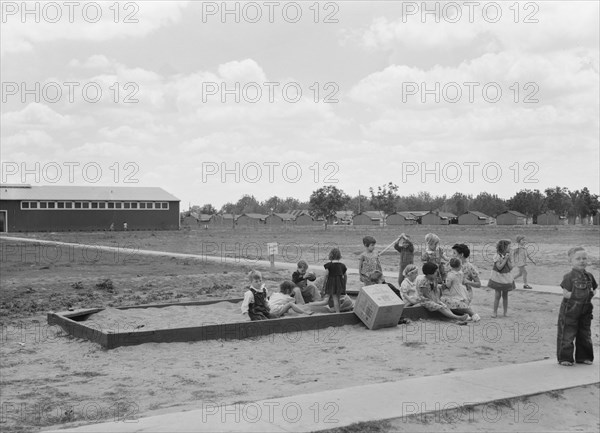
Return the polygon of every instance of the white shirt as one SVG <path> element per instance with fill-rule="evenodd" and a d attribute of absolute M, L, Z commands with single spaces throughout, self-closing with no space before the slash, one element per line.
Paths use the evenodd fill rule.
<path fill-rule="evenodd" d="M 244 295 L 244 299 L 241 306 L 241 310 L 242 314 L 247 314 L 249 309 L 249 304 L 254 303 L 254 296 L 251 290 L 247 290 Z M 262 284 L 259 290 L 255 289 L 257 292 L 264 291 L 268 298 L 268 293 L 264 284 Z"/>

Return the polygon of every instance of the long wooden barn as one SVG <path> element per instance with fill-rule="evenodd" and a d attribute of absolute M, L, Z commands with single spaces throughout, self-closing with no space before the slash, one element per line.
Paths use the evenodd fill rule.
<path fill-rule="evenodd" d="M 74 186 L 58 186 L 0 185 L 0 228 L 5 232 L 68 231 L 129 230 L 178 230 L 180 226 L 180 200 L 161 188 L 154 187 Z"/>

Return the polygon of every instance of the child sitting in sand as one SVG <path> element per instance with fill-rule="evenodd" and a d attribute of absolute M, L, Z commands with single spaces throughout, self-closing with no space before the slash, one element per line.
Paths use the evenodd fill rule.
<path fill-rule="evenodd" d="M 438 268 L 436 264 L 428 262 L 423 265 L 422 270 L 424 275 L 417 277 L 416 284 L 418 295 L 418 301 L 416 305 L 420 305 L 430 311 L 438 311 L 445 316 L 449 318 L 461 321 L 466 321 L 470 319 L 469 315 L 465 314 L 460 316 L 456 315 L 449 309 L 447 305 L 442 302 L 440 298 L 440 293 L 437 282 L 438 280 Z"/>
<path fill-rule="evenodd" d="M 267 302 L 270 309 L 270 318 L 277 318 L 282 316 L 291 309 L 296 313 L 303 314 L 312 315 L 313 311 L 307 311 L 295 304 L 295 300 L 292 296 L 296 287 L 296 285 L 291 281 L 283 281 L 280 285 L 280 291 L 272 294 Z"/>
<path fill-rule="evenodd" d="M 316 275 L 312 272 L 307 272 L 309 267 L 307 262 L 301 259 L 297 264 L 297 270 L 292 275 L 292 280 L 300 289 L 304 303 L 308 303 L 321 300 L 321 295 L 315 284 L 313 283 L 316 279 Z"/>
<path fill-rule="evenodd" d="M 560 365 L 572 366 L 574 362 L 592 365 L 594 357 L 594 351 L 591 327 L 593 306 L 592 299 L 595 295 L 598 285 L 593 275 L 586 271 L 588 260 L 586 250 L 582 247 L 575 247 L 568 251 L 569 260 L 572 266 L 572 270 L 564 275 L 561 285 L 563 292 L 563 299 L 559 311 L 557 345 L 557 358 Z M 575 348 L 573 343 L 575 339 Z"/>
<path fill-rule="evenodd" d="M 370 284 L 370 274 L 375 271 L 383 271 L 380 262 L 379 255 L 374 252 L 376 241 L 372 236 L 365 236 L 363 239 L 363 244 L 365 248 L 364 252 L 360 254 L 358 268 L 360 276 L 360 281 L 365 285 Z"/>
<path fill-rule="evenodd" d="M 270 317 L 270 309 L 268 303 L 268 294 L 265 286 L 262 281 L 262 275 L 259 271 L 253 270 L 248 274 L 249 281 L 250 283 L 244 297 L 241 307 L 242 315 L 249 317 L 251 321 L 259 320 L 268 320 Z"/>
<path fill-rule="evenodd" d="M 386 282 L 381 271 L 376 271 L 370 274 L 370 284 L 368 285 L 379 284 L 385 284 L 400 298 L 402 298 L 400 292 L 393 284 L 389 283 Z"/>
<path fill-rule="evenodd" d="M 449 307 L 454 313 L 456 309 L 462 313 L 468 313 L 473 321 L 480 321 L 480 316 L 473 311 L 470 306 L 470 297 L 467 288 L 463 283 L 464 278 L 461 261 L 457 258 L 452 258 L 449 263 L 450 267 L 442 293 L 441 301 Z"/>
<path fill-rule="evenodd" d="M 418 304 L 420 297 L 420 295 L 416 287 L 416 281 L 418 274 L 418 270 L 417 266 L 413 264 L 409 264 L 404 268 L 403 273 L 404 278 L 400 286 L 400 290 L 401 296 L 405 303 L 409 304 Z"/>

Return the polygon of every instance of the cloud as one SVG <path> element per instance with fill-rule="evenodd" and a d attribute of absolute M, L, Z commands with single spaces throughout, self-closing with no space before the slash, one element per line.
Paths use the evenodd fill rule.
<path fill-rule="evenodd" d="M 38 44 L 62 40 L 93 41 L 98 42 L 117 38 L 134 37 L 142 37 L 160 28 L 179 22 L 182 16 L 182 12 L 188 5 L 188 1 L 166 2 L 120 2 L 78 3 L 71 9 L 63 2 L 34 2 L 29 4 L 18 2 L 2 2 L 3 22 L 0 28 L 0 35 L 2 40 L 1 49 L 2 56 L 12 52 L 33 51 Z"/>
<path fill-rule="evenodd" d="M 431 51 L 458 50 L 462 47 L 468 47 L 472 54 L 477 57 L 483 52 L 495 52 L 507 50 L 518 50 L 533 52 L 559 51 L 567 47 L 597 48 L 599 39 L 598 18 L 600 12 L 598 2 L 568 2 L 518 3 L 517 8 L 512 2 L 500 3 L 502 11 L 497 23 L 495 7 L 486 11 L 483 4 L 475 7 L 470 15 L 468 6 L 462 3 L 453 3 L 459 7 L 461 15 L 456 15 L 456 7 L 447 7 L 443 2 L 434 2 L 426 8 L 434 10 L 433 5 L 439 9 L 437 13 L 425 14 L 424 3 L 406 2 L 405 10 L 413 10 L 409 3 L 413 3 L 416 9 L 414 14 L 406 13 L 400 18 L 391 20 L 384 16 L 374 18 L 368 27 L 360 29 L 346 29 L 340 32 L 341 41 L 345 46 L 351 40 L 370 50 L 412 50 Z M 444 10 L 449 13 L 444 15 Z"/>
<path fill-rule="evenodd" d="M 52 129 L 58 129 L 67 128 L 73 126 L 74 120 L 72 116 L 60 114 L 44 104 L 40 103 L 30 103 L 21 110 L 8 112 L 3 113 L 1 117 L 3 126 L 8 129 L 36 128 L 37 129 L 45 128 Z"/>

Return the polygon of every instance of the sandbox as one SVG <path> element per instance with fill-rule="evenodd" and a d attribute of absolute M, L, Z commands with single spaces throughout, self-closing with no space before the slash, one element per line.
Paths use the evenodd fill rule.
<path fill-rule="evenodd" d="M 311 315 L 291 315 L 265 321 L 242 321 L 239 311 L 241 298 L 193 302 L 113 308 L 109 309 L 88 309 L 56 313 L 48 313 L 47 320 L 49 325 L 58 325 L 72 336 L 93 341 L 108 349 L 125 346 L 147 343 L 182 342 L 221 339 L 227 340 L 253 338 L 276 333 L 300 332 L 360 323 L 360 319 L 352 312 L 336 314 L 324 314 L 318 311 Z"/>

